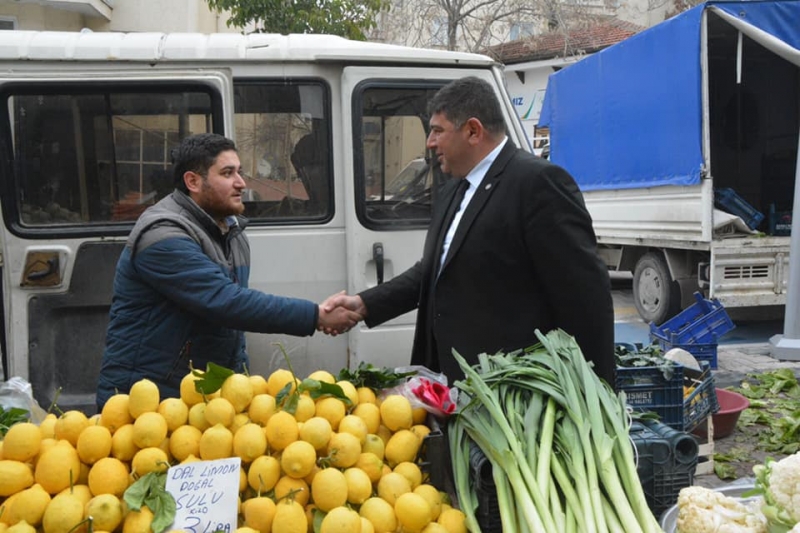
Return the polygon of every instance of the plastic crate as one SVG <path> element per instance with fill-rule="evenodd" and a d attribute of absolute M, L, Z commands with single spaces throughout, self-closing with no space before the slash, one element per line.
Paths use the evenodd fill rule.
<path fill-rule="evenodd" d="M 673 343 L 656 333 L 651 333 L 651 337 L 653 341 L 657 342 L 663 351 L 666 352 L 674 348 L 679 348 L 687 351 L 693 355 L 699 362 L 705 362 L 709 363 L 711 369 L 716 370 L 718 367 L 718 346 L 717 342 L 700 344 L 695 343 L 677 344 Z"/>
<path fill-rule="evenodd" d="M 470 463 L 469 473 L 470 481 L 475 488 L 478 504 L 475 515 L 482 533 L 502 533 L 502 526 L 499 505 L 496 488 L 494 483 L 491 463 L 477 444 L 470 442 Z"/>
<path fill-rule="evenodd" d="M 700 449 L 695 439 L 685 433 L 655 421 L 633 422 L 630 431 L 630 436 L 636 452 L 637 460 L 637 472 L 649 507 L 656 517 L 676 503 L 680 490 L 692 484 Z"/>
<path fill-rule="evenodd" d="M 681 425 L 683 420 L 683 365 L 675 364 L 671 366 L 672 376 L 666 376 L 662 368 L 658 367 L 616 367 L 615 390 L 625 392 L 628 405 L 638 410 L 645 411 L 652 411 L 658 414 L 662 421 L 671 425 Z"/>
<path fill-rule="evenodd" d="M 678 429 L 686 432 L 690 432 L 710 416 L 719 411 L 719 406 L 714 377 L 709 373 L 708 377 L 699 385 L 695 389 L 688 397 L 684 399 L 684 411 L 682 427 L 672 426 Z"/>
<path fill-rule="evenodd" d="M 428 415 L 426 423 L 431 430 L 423 439 L 417 457 L 417 463 L 424 475 L 427 475 L 428 482 L 441 491 L 449 493 L 454 492 L 451 486 L 452 475 L 449 445 L 447 437 L 438 420 L 434 416 Z"/>
<path fill-rule="evenodd" d="M 739 217 L 752 229 L 756 229 L 763 220 L 765 216 L 739 196 L 732 188 L 719 188 L 714 190 L 714 202 L 715 206 L 727 212 Z"/>
<path fill-rule="evenodd" d="M 792 220 L 792 211 L 776 211 L 774 204 L 770 206 L 769 217 L 769 235 L 778 236 L 788 236 L 791 234 Z"/>
<path fill-rule="evenodd" d="M 659 326 L 650 323 L 650 336 L 654 341 L 656 336 L 664 339 L 673 344 L 699 344 L 716 343 L 719 337 L 736 327 L 733 323 L 722 305 L 716 299 L 710 300 L 704 299 L 699 292 L 694 292 L 696 302 Z"/>

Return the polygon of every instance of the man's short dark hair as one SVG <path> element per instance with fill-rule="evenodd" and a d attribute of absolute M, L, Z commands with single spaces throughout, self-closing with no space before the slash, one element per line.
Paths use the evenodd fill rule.
<path fill-rule="evenodd" d="M 497 136 L 505 131 L 505 123 L 501 106 L 491 85 L 487 82 L 479 78 L 470 76 L 455 80 L 442 87 L 429 102 L 427 109 L 430 117 L 441 112 L 450 122 L 459 127 L 472 117 L 478 119 L 489 133 Z"/>
<path fill-rule="evenodd" d="M 221 135 L 214 133 L 202 133 L 189 136 L 183 139 L 180 144 L 172 153 L 173 177 L 176 188 L 188 194 L 183 176 L 188 170 L 206 177 L 209 169 L 214 163 L 218 155 L 223 151 L 236 150 L 235 142 Z"/>

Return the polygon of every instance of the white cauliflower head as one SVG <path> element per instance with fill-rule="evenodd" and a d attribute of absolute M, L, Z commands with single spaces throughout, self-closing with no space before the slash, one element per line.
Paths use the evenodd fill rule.
<path fill-rule="evenodd" d="M 682 489 L 679 494 L 678 503 L 677 533 L 767 533 L 767 522 L 765 517 L 759 512 L 760 500 L 755 502 L 751 505 L 745 505 L 739 501 L 714 490 L 702 487 L 692 486 Z"/>
<path fill-rule="evenodd" d="M 785 510 L 794 523 L 800 522 L 800 454 L 794 454 L 781 460 L 770 463 L 769 484 L 768 492 L 776 505 Z"/>

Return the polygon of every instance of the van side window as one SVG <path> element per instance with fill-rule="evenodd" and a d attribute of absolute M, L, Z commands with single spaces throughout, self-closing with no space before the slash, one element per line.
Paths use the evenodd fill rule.
<path fill-rule="evenodd" d="M 62 83 L 57 87 L 44 85 L 10 86 L 3 95 L 6 104 L 1 111 L 3 135 L 9 140 L 13 168 L 4 168 L 3 173 L 14 178 L 4 180 L 3 208 L 19 232 L 34 231 L 41 234 L 43 229 L 84 232 L 114 223 L 130 225 L 144 209 L 175 189 L 169 169 L 170 151 L 186 135 L 212 131 L 214 124 L 213 115 L 222 111 L 218 100 L 206 87 L 188 88 L 185 83 L 175 87 L 125 86 L 121 84 L 66 85 Z"/>
<path fill-rule="evenodd" d="M 317 223 L 329 221 L 333 214 L 330 106 L 329 88 L 321 82 L 312 80 L 281 80 L 280 81 L 260 80 L 235 80 L 234 85 L 235 99 L 234 103 L 236 142 L 248 187 L 245 197 L 246 215 L 253 224 L 264 223 Z"/>
<path fill-rule="evenodd" d="M 360 105 L 354 104 L 354 112 L 361 115 L 354 118 L 354 164 L 356 169 L 357 213 L 362 224 L 370 229 L 421 228 L 428 226 L 437 188 L 444 178 L 440 170 L 430 164 L 426 152 L 426 141 L 428 130 L 427 103 L 441 85 L 416 86 L 397 82 L 376 82 L 363 85 L 359 94 Z"/>

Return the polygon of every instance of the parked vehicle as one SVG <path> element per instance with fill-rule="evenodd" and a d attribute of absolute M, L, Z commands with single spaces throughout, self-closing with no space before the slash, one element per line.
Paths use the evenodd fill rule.
<path fill-rule="evenodd" d="M 691 294 L 699 288 L 729 308 L 785 305 L 790 242 L 789 234 L 796 171 L 800 109 L 800 27 L 790 21 L 800 20 L 800 1 L 706 2 L 550 76 L 540 125 L 550 126 L 552 161 L 569 169 L 584 192 L 605 261 L 611 270 L 632 271 L 635 306 L 644 320 L 660 323 L 693 301 Z M 759 218 L 772 210 L 777 216 Z M 731 212 L 743 220 L 732 220 Z"/>
<path fill-rule="evenodd" d="M 0 31 L 1 155 L 0 188 L 5 376 L 20 375 L 30 381 L 40 403 L 47 406 L 60 386 L 59 406 L 92 411 L 96 378 L 104 343 L 115 264 L 135 219 L 144 209 L 171 191 L 170 150 L 186 135 L 210 130 L 235 138 L 249 185 L 247 208 L 253 267 L 249 286 L 267 292 L 319 300 L 341 290 L 356 292 L 410 268 L 420 255 L 440 173 L 424 165 L 428 127 L 425 109 L 428 99 L 446 82 L 469 74 L 492 82 L 504 107 L 511 141 L 528 146 L 505 89 L 499 65 L 486 56 L 358 42 L 325 35 L 143 34 Z M 271 334 L 247 336 L 253 372 L 265 374 L 286 363 L 275 342 L 282 345 L 300 376 L 319 368 L 335 371 L 367 361 L 379 366 L 399 366 L 409 361 L 415 316 L 412 312 L 376 329 L 357 328 L 335 339 L 319 334 L 305 339 Z M 424 169 L 425 180 L 411 172 L 415 188 L 411 196 L 391 186 L 404 168 Z"/>

